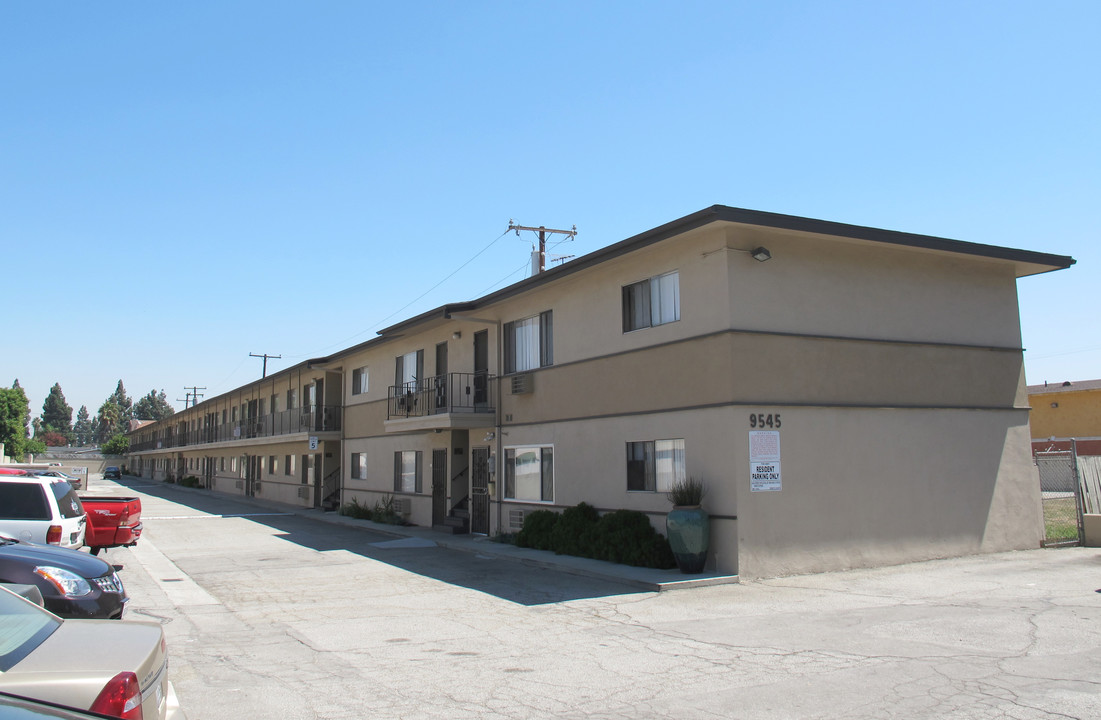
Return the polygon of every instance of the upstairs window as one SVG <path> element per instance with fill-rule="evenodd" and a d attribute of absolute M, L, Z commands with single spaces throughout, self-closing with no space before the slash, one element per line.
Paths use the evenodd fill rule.
<path fill-rule="evenodd" d="M 355 395 L 365 394 L 368 390 L 368 367 L 362 367 L 353 370 L 352 377 L 352 394 Z"/>
<path fill-rule="evenodd" d="M 546 311 L 541 314 L 520 320 L 506 323 L 503 328 L 505 373 L 520 372 L 553 365 L 553 318 L 552 311 Z"/>
<path fill-rule="evenodd" d="M 622 287 L 623 321 L 623 331 L 627 332 L 680 320 L 679 283 L 679 273 L 674 271 Z"/>
<path fill-rule="evenodd" d="M 423 349 L 397 356 L 395 366 L 395 384 L 410 393 L 420 386 L 418 382 L 422 380 L 424 376 L 423 366 L 424 362 L 424 356 Z"/>

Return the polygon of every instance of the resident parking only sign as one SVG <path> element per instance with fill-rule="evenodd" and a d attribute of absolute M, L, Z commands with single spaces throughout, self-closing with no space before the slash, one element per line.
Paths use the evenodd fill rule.
<path fill-rule="evenodd" d="M 751 468 L 751 492 L 782 491 L 782 481 L 780 457 L 780 431 L 750 431 L 749 435 Z"/>

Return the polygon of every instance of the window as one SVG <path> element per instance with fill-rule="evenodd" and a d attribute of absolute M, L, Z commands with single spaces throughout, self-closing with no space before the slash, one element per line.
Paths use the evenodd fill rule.
<path fill-rule="evenodd" d="M 225 456 L 220 456 L 219 470 L 224 472 L 225 470 Z"/>
<path fill-rule="evenodd" d="M 417 386 L 417 381 L 423 378 L 423 350 L 419 350 L 396 357 L 395 385 L 402 387 L 407 391 L 413 391 Z"/>
<path fill-rule="evenodd" d="M 400 451 L 395 453 L 394 491 L 406 493 L 421 493 L 422 464 L 421 459 L 422 453 L 418 451 Z"/>
<path fill-rule="evenodd" d="M 505 499 L 547 502 L 553 502 L 553 448 L 549 446 L 540 447 L 522 447 L 505 449 Z"/>
<path fill-rule="evenodd" d="M 352 453 L 351 458 L 351 475 L 352 479 L 367 480 L 367 454 L 362 452 L 360 453 Z"/>
<path fill-rule="evenodd" d="M 622 287 L 623 315 L 623 331 L 626 332 L 676 321 L 680 319 L 679 284 L 679 273 L 675 271 Z"/>
<path fill-rule="evenodd" d="M 673 484 L 686 478 L 684 439 L 670 439 L 653 441 L 627 443 L 627 491 L 669 492 L 672 488 Z"/>
<path fill-rule="evenodd" d="M 236 474 L 237 470 L 237 457 L 235 456 L 230 458 L 230 471 Z"/>
<path fill-rule="evenodd" d="M 270 403 L 271 413 L 274 415 L 279 412 L 279 394 L 272 394 L 270 398 Z"/>
<path fill-rule="evenodd" d="M 292 388 L 287 390 L 286 397 L 287 410 L 293 410 L 296 406 L 297 398 L 297 394 L 296 389 Z"/>
<path fill-rule="evenodd" d="M 285 475 L 292 476 L 295 474 L 295 462 L 296 456 L 292 455 L 285 455 L 284 468 Z"/>
<path fill-rule="evenodd" d="M 368 367 L 362 367 L 353 370 L 352 377 L 352 395 L 365 394 L 368 390 Z"/>
<path fill-rule="evenodd" d="M 269 456 L 268 463 L 269 468 L 268 470 L 269 474 L 275 474 L 278 468 L 277 463 L 277 457 L 273 455 L 274 456 Z"/>
<path fill-rule="evenodd" d="M 516 321 L 505 323 L 503 330 L 504 340 L 504 360 L 506 373 L 520 372 L 553 365 L 553 320 L 552 311 L 546 311 L 539 315 Z"/>

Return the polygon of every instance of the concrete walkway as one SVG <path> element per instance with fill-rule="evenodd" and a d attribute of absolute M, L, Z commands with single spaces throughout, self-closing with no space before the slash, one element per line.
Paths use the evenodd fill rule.
<path fill-rule="evenodd" d="M 156 483 L 182 492 L 214 495 L 278 512 L 283 512 L 323 522 L 351 527 L 359 527 L 398 538 L 501 559 L 508 559 L 527 564 L 579 575 L 623 583 L 639 590 L 656 591 L 737 583 L 738 576 L 711 573 L 685 574 L 676 569 L 664 570 L 637 567 L 531 549 L 493 541 L 488 537 L 468 534 L 452 535 L 417 526 L 402 526 L 382 524 L 315 509 L 306 509 L 260 498 L 218 493 L 203 489 L 181 487 L 173 484 Z M 153 481 L 126 475 L 122 485 Z"/>

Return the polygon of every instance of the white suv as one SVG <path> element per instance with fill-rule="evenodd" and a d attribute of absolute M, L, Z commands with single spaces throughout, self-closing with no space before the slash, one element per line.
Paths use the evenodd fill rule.
<path fill-rule="evenodd" d="M 83 547 L 86 528 L 86 516 L 82 505 L 71 485 L 60 478 L 0 475 L 0 531 L 23 541 L 73 548 Z"/>

